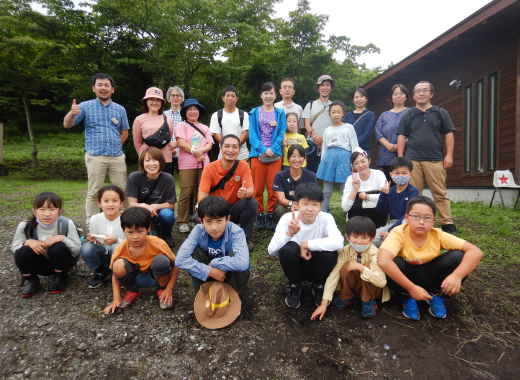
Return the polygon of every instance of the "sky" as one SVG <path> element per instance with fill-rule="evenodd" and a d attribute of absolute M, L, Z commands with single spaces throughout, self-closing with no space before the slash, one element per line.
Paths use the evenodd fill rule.
<path fill-rule="evenodd" d="M 359 45 L 374 44 L 381 50 L 380 54 L 364 55 L 357 60 L 361 63 L 365 63 L 370 68 L 380 67 L 385 68 L 392 63 L 396 64 L 470 15 L 490 2 L 489 0 L 437 0 L 433 1 L 407 0 L 363 0 L 359 1 L 345 0 L 309 0 L 312 13 L 328 15 L 329 19 L 325 31 L 325 35 L 344 35 L 350 38 L 352 44 Z M 297 0 L 283 0 L 274 7 L 278 17 L 287 18 L 290 11 L 296 9 Z"/>

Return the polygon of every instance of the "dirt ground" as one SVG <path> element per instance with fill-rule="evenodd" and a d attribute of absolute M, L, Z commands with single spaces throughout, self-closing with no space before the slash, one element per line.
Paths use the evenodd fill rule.
<path fill-rule="evenodd" d="M 309 297 L 301 310 L 289 310 L 281 303 L 285 284 L 273 279 L 280 270 L 278 263 L 266 256 L 260 243 L 253 253 L 257 258 L 252 274 L 249 299 L 241 317 L 230 327 L 216 331 L 202 329 L 195 320 L 192 310 L 193 298 L 186 273 L 182 275 L 175 292 L 176 308 L 170 311 L 160 310 L 152 292 L 142 295 L 131 308 L 107 318 L 100 311 L 112 299 L 109 285 L 95 290 L 88 289 L 85 283 L 88 273 L 84 265 L 80 265 L 72 277 L 69 288 L 61 295 L 53 295 L 42 292 L 27 300 L 19 297 L 18 276 L 8 246 L 16 224 L 24 215 L 8 215 L 0 209 L 0 305 L 2 320 L 0 327 L 0 378 L 10 379 L 257 379 L 520 379 L 520 323 L 518 306 L 520 302 L 518 267 L 506 269 L 484 264 L 464 283 L 464 293 L 449 301 L 449 318 L 444 321 L 433 320 L 423 306 L 421 322 L 412 322 L 401 317 L 399 305 L 386 304 L 373 320 L 362 320 L 357 309 L 341 311 L 330 308 L 324 321 L 309 321 L 312 308 Z M 260 232 L 257 240 L 268 240 L 267 232 Z M 82 220 L 82 216 L 71 216 L 76 220 Z"/>

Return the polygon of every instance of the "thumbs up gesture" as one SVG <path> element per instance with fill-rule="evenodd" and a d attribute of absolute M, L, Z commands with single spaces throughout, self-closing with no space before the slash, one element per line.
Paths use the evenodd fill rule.
<path fill-rule="evenodd" d="M 75 116 L 79 114 L 80 112 L 80 108 L 79 104 L 76 103 L 76 99 L 73 99 L 72 101 L 71 110 L 70 108 L 71 115 Z"/>

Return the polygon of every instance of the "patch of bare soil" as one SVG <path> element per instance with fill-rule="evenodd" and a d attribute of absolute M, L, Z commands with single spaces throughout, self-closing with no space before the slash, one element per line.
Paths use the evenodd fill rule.
<path fill-rule="evenodd" d="M 448 302 L 450 317 L 444 321 L 434 320 L 423 306 L 421 322 L 412 322 L 401 317 L 399 305 L 386 304 L 374 320 L 362 320 L 357 309 L 344 311 L 329 309 L 325 321 L 309 321 L 313 308 L 308 294 L 301 310 L 289 310 L 282 303 L 283 285 L 268 278 L 273 271 L 280 271 L 278 262 L 269 260 L 263 252 L 255 252 L 259 259 L 253 270 L 249 296 L 242 316 L 230 327 L 215 332 L 201 328 L 195 320 L 192 310 L 193 297 L 186 274 L 182 275 L 175 294 L 176 306 L 173 311 L 161 311 L 152 292 L 143 294 L 131 308 L 110 317 L 105 316 L 99 311 L 112 299 L 109 285 L 95 290 L 88 289 L 85 283 L 88 273 L 84 265 L 79 265 L 66 292 L 57 296 L 42 292 L 27 300 L 19 298 L 18 276 L 11 254 L 7 249 L 15 224 L 24 216 L 11 215 L 2 218 L 0 229 L 0 302 L 1 315 L 0 334 L 0 377 L 7 379 L 150 379 L 251 379 L 255 378 L 290 379 L 520 379 L 519 288 L 518 267 L 509 269 L 488 265 L 482 266 L 464 285 L 464 293 Z"/>

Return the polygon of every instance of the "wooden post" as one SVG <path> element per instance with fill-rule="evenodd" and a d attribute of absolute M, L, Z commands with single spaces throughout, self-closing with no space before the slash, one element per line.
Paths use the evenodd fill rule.
<path fill-rule="evenodd" d="M 7 176 L 8 172 L 7 168 L 4 164 L 4 125 L 1 121 L 0 124 L 0 176 Z"/>

